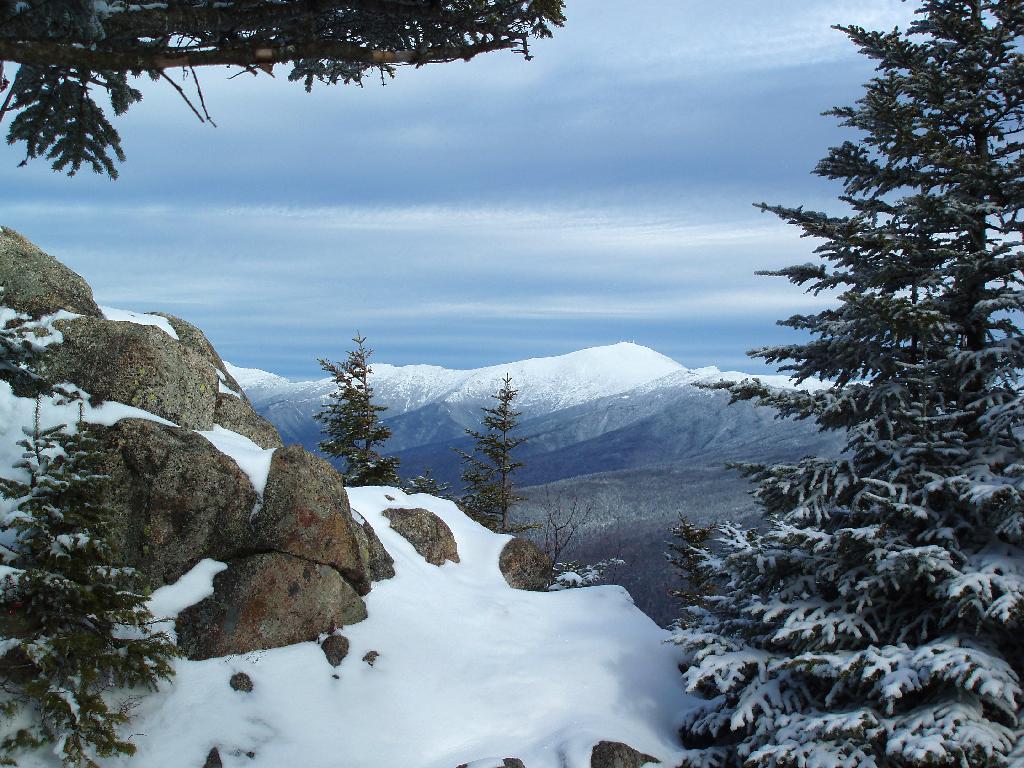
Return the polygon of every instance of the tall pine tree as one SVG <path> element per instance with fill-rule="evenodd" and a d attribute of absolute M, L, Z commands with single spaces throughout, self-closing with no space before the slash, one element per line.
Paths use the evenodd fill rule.
<path fill-rule="evenodd" d="M 373 402 L 373 389 L 370 384 L 372 350 L 365 346 L 366 339 L 358 333 L 353 339 L 357 346 L 349 352 L 346 362 L 339 364 L 323 359 L 319 360 L 321 367 L 333 377 L 338 389 L 330 395 L 331 400 L 316 417 L 323 425 L 324 440 L 319 446 L 323 453 L 346 460 L 345 481 L 348 486 L 386 485 L 398 486 L 402 483 L 397 474 L 399 463 L 398 457 L 383 457 L 379 450 L 391 435 L 390 429 L 381 422 L 379 416 L 388 409 Z"/>
<path fill-rule="evenodd" d="M 470 453 L 456 449 L 466 466 L 462 476 L 467 491 L 459 501 L 467 514 L 490 529 L 503 533 L 515 532 L 523 529 L 512 526 L 511 509 L 514 503 L 523 499 L 515 494 L 512 481 L 513 474 L 524 464 L 512 458 L 512 452 L 527 440 L 523 436 L 513 436 L 521 412 L 513 410 L 513 402 L 518 392 L 511 384 L 511 376 L 505 375 L 502 387 L 491 397 L 498 402 L 494 408 L 483 408 L 482 425 L 486 431 L 465 430 L 475 441 L 474 451 Z"/>
<path fill-rule="evenodd" d="M 50 745 L 66 766 L 98 768 L 103 758 L 135 752 L 135 747 L 117 732 L 129 719 L 125 708 L 113 708 L 105 695 L 117 688 L 151 685 L 172 675 L 170 660 L 178 653 L 168 635 L 150 630 L 153 618 L 145 605 L 145 592 L 139 572 L 116 561 L 109 542 L 110 512 L 102 502 L 105 477 L 97 472 L 98 451 L 82 420 L 70 435 L 62 427 L 40 428 L 38 400 L 35 424 L 20 444 L 25 450 L 18 467 L 28 476 L 28 484 L 0 481 L 0 494 L 17 503 L 3 521 L 3 578 L 0 582 L 0 711 L 11 723 L 0 736 L 0 761 L 13 765 L 19 750 Z"/>
<path fill-rule="evenodd" d="M 821 261 L 774 272 L 811 291 L 840 291 L 835 308 L 782 323 L 811 335 L 809 342 L 762 349 L 753 353 L 805 380 L 820 376 L 832 385 L 822 392 L 774 391 L 749 381 L 732 387 L 734 398 L 752 399 L 849 435 L 848 449 L 839 459 L 811 458 L 785 465 L 746 467 L 770 522 L 760 534 L 725 526 L 721 553 L 705 553 L 698 579 L 716 574 L 722 584 L 689 610 L 676 639 L 688 651 L 687 685 L 705 698 L 681 728 L 689 766 L 993 767 L 1022 764 L 1021 726 L 1024 661 L 1024 404 L 1021 395 L 1024 343 L 1021 332 L 1024 196 L 1022 133 L 1024 126 L 1024 5 L 1018 0 L 927 0 L 906 34 L 840 27 L 878 67 L 859 102 L 832 113 L 862 137 L 832 149 L 815 173 L 843 183 L 847 215 L 835 216 L 794 208 L 766 207 L 817 240 Z"/>

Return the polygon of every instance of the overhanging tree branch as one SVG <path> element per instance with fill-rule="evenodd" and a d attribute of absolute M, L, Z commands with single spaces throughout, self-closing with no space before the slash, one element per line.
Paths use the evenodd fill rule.
<path fill-rule="evenodd" d="M 56 0 L 0 1 L 0 61 L 20 65 L 7 102 L 12 113 L 32 112 L 32 141 L 26 126 L 8 132 L 8 142 L 29 141 L 28 157 L 48 156 L 55 167 L 74 173 L 80 164 L 66 158 L 84 154 L 66 130 L 73 126 L 77 134 L 102 138 L 88 147 L 89 165 L 115 176 L 109 152 L 120 157 L 117 133 L 108 124 L 82 125 L 65 115 L 38 107 L 64 92 L 67 77 L 87 85 L 83 98 L 89 113 L 98 121 L 103 113 L 90 95 L 88 85 L 147 74 L 159 80 L 164 71 L 178 67 L 191 71 L 201 67 L 236 66 L 253 72 L 286 63 L 294 66 L 288 80 L 302 80 L 308 91 L 316 80 L 325 83 L 360 83 L 366 74 L 375 70 L 392 74 L 395 67 L 468 60 L 487 52 L 510 49 L 529 58 L 529 38 L 549 37 L 564 21 L 562 0 L 317 0 L 313 2 L 282 2 L 278 0 L 243 0 L 215 4 L 191 1 L 133 5 L 123 0 L 63 2 Z M 136 98 L 122 98 L 113 110 L 119 115 Z"/>

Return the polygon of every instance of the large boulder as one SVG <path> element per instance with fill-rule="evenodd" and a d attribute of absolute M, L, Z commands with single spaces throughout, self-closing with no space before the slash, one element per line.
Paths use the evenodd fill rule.
<path fill-rule="evenodd" d="M 370 566 L 369 540 L 353 518 L 340 474 L 327 462 L 310 454 L 299 446 L 290 446 L 274 452 L 262 503 L 253 519 L 253 527 L 257 532 L 257 547 L 283 552 L 333 567 L 353 585 L 359 594 L 367 594 L 373 579 Z"/>
<path fill-rule="evenodd" d="M 104 472 L 110 476 L 108 501 L 115 513 L 115 545 L 123 558 L 141 570 L 153 588 L 175 581 L 203 558 L 225 560 L 253 547 L 250 519 L 258 499 L 250 481 L 233 460 L 216 449 L 209 441 L 194 432 L 139 419 L 125 419 L 104 431 Z"/>
<path fill-rule="evenodd" d="M 389 521 L 390 527 L 411 543 L 416 551 L 430 564 L 441 566 L 447 561 L 460 562 L 456 541 L 449 526 L 435 514 L 423 508 L 392 508 L 384 510 L 383 514 Z"/>
<path fill-rule="evenodd" d="M 231 562 L 228 569 L 214 577 L 214 594 L 179 614 L 176 624 L 179 647 L 189 659 L 203 659 L 278 647 L 315 639 L 340 627 L 357 623 L 367 617 L 365 605 L 350 585 L 334 568 L 275 552 L 250 556 Z"/>
<path fill-rule="evenodd" d="M 127 322 L 118 322 L 89 317 L 58 321 L 55 325 L 64 335 L 63 343 L 50 346 L 42 357 L 39 366 L 40 374 L 53 383 L 70 382 L 80 387 L 96 399 L 114 401 L 137 407 L 189 429 L 208 430 L 213 427 L 218 381 L 215 370 L 203 357 L 178 342 L 159 328 Z"/>
<path fill-rule="evenodd" d="M 214 420 L 217 425 L 247 437 L 262 448 L 278 448 L 283 446 L 283 442 L 277 429 L 267 421 L 257 414 L 248 401 L 230 394 L 219 392 L 216 398 Z"/>
<path fill-rule="evenodd" d="M 532 542 L 525 539 L 513 538 L 503 548 L 499 557 L 499 568 L 508 584 L 515 589 L 534 591 L 545 591 L 552 581 L 552 560 Z"/>
<path fill-rule="evenodd" d="M 637 768 L 649 764 L 659 764 L 659 760 L 649 755 L 640 752 L 623 743 L 603 741 L 594 746 L 591 757 L 591 768 Z"/>
<path fill-rule="evenodd" d="M 50 314 L 62 310 L 93 317 L 102 317 L 102 313 L 93 298 L 92 290 L 83 278 L 38 248 L 12 229 L 0 226 L 0 288 L 4 288 L 0 296 L 0 303 L 34 317 Z"/>

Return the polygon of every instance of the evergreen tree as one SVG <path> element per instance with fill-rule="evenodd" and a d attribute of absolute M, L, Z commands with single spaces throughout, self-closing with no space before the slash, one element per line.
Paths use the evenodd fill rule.
<path fill-rule="evenodd" d="M 171 4 L 141 4 L 124 0 L 0 0 L 0 121 L 8 110 L 16 115 L 6 136 L 9 143 L 24 142 L 27 160 L 44 156 L 56 169 L 75 174 L 83 165 L 116 178 L 115 160 L 125 160 L 119 136 L 95 96 L 103 93 L 118 117 L 143 97 L 128 81 L 144 75 L 170 84 L 202 122 L 211 122 L 195 70 L 212 66 L 237 66 L 250 73 L 271 72 L 275 64 L 291 64 L 288 80 L 303 82 L 308 91 L 315 84 L 362 83 L 367 74 L 393 75 L 397 67 L 468 59 L 493 50 L 514 50 L 529 58 L 529 38 L 545 38 L 564 23 L 563 0 L 324 0 L 314 3 L 279 2 L 275 0 L 226 0 L 213 6 L 206 0 L 179 0 Z M 180 69 L 190 83 L 180 87 L 166 71 Z M 18 64 L 12 83 L 4 75 L 4 61 Z"/>
<path fill-rule="evenodd" d="M 369 381 L 372 370 L 368 362 L 373 350 L 364 347 L 366 339 L 357 333 L 353 340 L 358 346 L 350 351 L 345 362 L 340 365 L 323 359 L 319 360 L 321 367 L 333 376 L 337 390 L 331 394 L 331 400 L 317 416 L 323 427 L 324 440 L 319 447 L 325 454 L 344 459 L 346 463 L 345 474 L 346 484 L 351 486 L 382 485 L 399 486 L 401 482 L 397 473 L 399 462 L 398 457 L 383 457 L 378 450 L 392 434 L 378 417 L 388 408 L 373 403 L 373 390 Z"/>
<path fill-rule="evenodd" d="M 721 574 L 720 586 L 689 611 L 676 639 L 688 653 L 687 687 L 705 698 L 681 727 L 689 766 L 993 767 L 1024 764 L 1020 730 L 1024 663 L 1024 401 L 1021 396 L 1024 342 L 1021 332 L 1024 195 L 1022 135 L 1024 128 L 1024 5 L 1018 0 L 924 0 L 909 31 L 884 33 L 840 27 L 878 67 L 857 104 L 832 112 L 862 137 L 832 149 L 815 173 L 843 183 L 847 215 L 835 216 L 797 208 L 765 207 L 817 239 L 820 261 L 775 272 L 812 291 L 842 291 L 835 308 L 782 323 L 810 335 L 809 341 L 754 352 L 804 381 L 818 376 L 832 385 L 823 391 L 774 391 L 753 381 L 732 386 L 733 398 L 752 399 L 848 435 L 848 448 L 838 460 L 812 457 L 786 465 L 744 467 L 770 520 L 761 533 L 724 526 L 720 554 L 703 551 L 701 575 Z"/>
<path fill-rule="evenodd" d="M 40 394 L 49 389 L 34 372 L 32 365 L 38 353 L 33 341 L 35 328 L 28 316 L 3 306 L 3 287 L 0 285 L 0 381 L 6 381 L 19 392 L 30 392 Z"/>
<path fill-rule="evenodd" d="M 459 502 L 469 516 L 491 529 L 503 533 L 517 532 L 526 528 L 512 527 L 511 510 L 514 503 L 523 499 L 514 493 L 512 476 L 523 464 L 512 459 L 512 452 L 526 441 L 526 437 L 514 437 L 511 433 L 516 429 L 520 412 L 513 410 L 513 402 L 518 392 L 511 384 L 511 376 L 505 375 L 502 387 L 491 397 L 498 401 L 494 408 L 483 408 L 482 424 L 485 431 L 465 430 L 475 441 L 474 451 L 470 453 L 456 449 L 466 466 L 461 477 L 468 489 Z"/>
<path fill-rule="evenodd" d="M 102 758 L 135 752 L 134 745 L 120 737 L 117 729 L 128 721 L 126 708 L 112 708 L 104 694 L 112 689 L 142 685 L 154 687 L 159 679 L 172 676 L 170 661 L 178 652 L 168 636 L 150 631 L 152 617 L 145 605 L 145 593 L 139 573 L 116 562 L 109 541 L 110 510 L 102 504 L 104 477 L 97 473 L 98 452 L 82 421 L 70 435 L 60 427 L 40 429 L 38 400 L 35 424 L 19 444 L 26 449 L 17 467 L 28 475 L 28 485 L 4 481 L 0 493 L 16 504 L 2 522 L 3 563 L 0 585 L 0 681 L 0 712 L 15 722 L 0 741 L 0 759 L 12 765 L 18 750 L 51 744 L 66 766 L 98 767 Z"/>
<path fill-rule="evenodd" d="M 452 486 L 450 483 L 441 481 L 434 477 L 430 468 L 425 468 L 423 473 L 414 478 L 408 482 L 405 491 L 410 494 L 421 493 L 427 494 L 444 499 L 451 499 Z"/>

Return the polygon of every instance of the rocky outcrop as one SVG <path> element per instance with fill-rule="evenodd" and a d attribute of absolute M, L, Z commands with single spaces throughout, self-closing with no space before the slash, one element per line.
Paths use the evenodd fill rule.
<path fill-rule="evenodd" d="M 366 617 L 361 595 L 368 593 L 373 581 L 394 576 L 393 563 L 368 522 L 353 520 L 340 475 L 326 463 L 297 447 L 283 448 L 277 430 L 256 414 L 214 347 L 200 330 L 183 319 L 164 314 L 177 338 L 152 325 L 105 319 L 84 280 L 12 231 L 0 229 L 0 303 L 36 316 L 67 310 L 81 317 L 55 321 L 64 341 L 48 346 L 37 367 L 50 382 L 76 384 L 95 401 L 114 401 L 137 407 L 174 424 L 129 418 L 101 430 L 104 471 L 110 478 L 106 501 L 114 513 L 112 542 L 121 560 L 139 569 L 152 589 L 177 580 L 205 557 L 225 562 L 229 567 L 214 579 L 214 594 L 178 616 L 178 639 L 187 657 L 198 658 L 253 651 L 312 639 Z M 247 437 L 261 447 L 276 449 L 262 498 L 239 466 L 196 431 L 211 430 L 215 424 Z"/>
<path fill-rule="evenodd" d="M 392 508 L 384 510 L 383 514 L 389 521 L 391 527 L 413 545 L 414 549 L 429 563 L 440 567 L 447 561 L 460 562 L 456 542 L 449 526 L 437 516 L 428 510 L 420 508 Z"/>
<path fill-rule="evenodd" d="M 0 227 L 0 286 L 4 289 L 0 296 L 0 303 L 34 317 L 50 314 L 63 310 L 91 317 L 102 317 L 102 313 L 93 298 L 92 290 L 83 278 L 46 254 L 15 231 L 4 227 Z"/>
<path fill-rule="evenodd" d="M 48 348 L 38 367 L 41 374 L 52 383 L 70 382 L 80 387 L 97 400 L 111 400 L 140 408 L 188 429 L 209 430 L 213 427 L 218 385 L 215 369 L 203 358 L 156 327 L 89 317 L 58 321 L 55 325 L 64 335 L 64 342 Z"/>
<path fill-rule="evenodd" d="M 126 419 L 105 430 L 103 444 L 106 449 L 103 470 L 110 477 L 108 502 L 115 512 L 114 545 L 124 559 L 141 570 L 153 588 L 174 582 L 202 558 L 226 560 L 254 547 L 250 519 L 259 499 L 249 480 L 234 461 L 216 449 L 209 441 L 194 432 L 141 419 Z"/>
<path fill-rule="evenodd" d="M 214 417 L 215 423 L 224 428 L 246 436 L 262 448 L 278 448 L 283 446 L 283 442 L 276 428 L 256 413 L 247 401 L 233 395 L 219 392 L 215 400 Z"/>
<path fill-rule="evenodd" d="M 244 397 L 241 388 L 229 373 L 222 358 L 202 331 L 192 324 L 176 316 L 162 312 L 154 312 L 150 314 L 165 317 L 178 337 L 178 341 L 184 346 L 211 364 L 215 369 L 219 370 L 230 388 Z"/>
<path fill-rule="evenodd" d="M 298 446 L 291 446 L 274 452 L 262 504 L 253 518 L 257 547 L 279 551 L 331 566 L 346 578 L 360 594 L 367 594 L 373 579 L 370 565 L 372 560 L 390 559 L 384 551 L 371 551 L 371 547 L 381 545 L 374 535 L 372 543 L 353 518 L 340 475 L 326 462 L 310 454 Z"/>
<path fill-rule="evenodd" d="M 594 746 L 591 757 L 591 768 L 637 768 L 649 764 L 660 764 L 659 760 L 649 755 L 640 752 L 623 743 L 603 741 Z"/>
<path fill-rule="evenodd" d="M 509 586 L 516 589 L 532 591 L 545 591 L 551 582 L 553 565 L 549 557 L 534 544 L 526 539 L 514 538 L 505 545 L 499 556 L 499 568 Z"/>
<path fill-rule="evenodd" d="M 357 593 L 336 570 L 328 566 L 280 553 L 267 553 L 248 557 L 229 563 L 229 568 L 214 578 L 214 595 L 181 612 L 176 623 L 179 646 L 189 659 L 203 659 L 283 646 L 316 639 L 319 635 L 364 620 L 367 615 L 365 606 Z"/>

